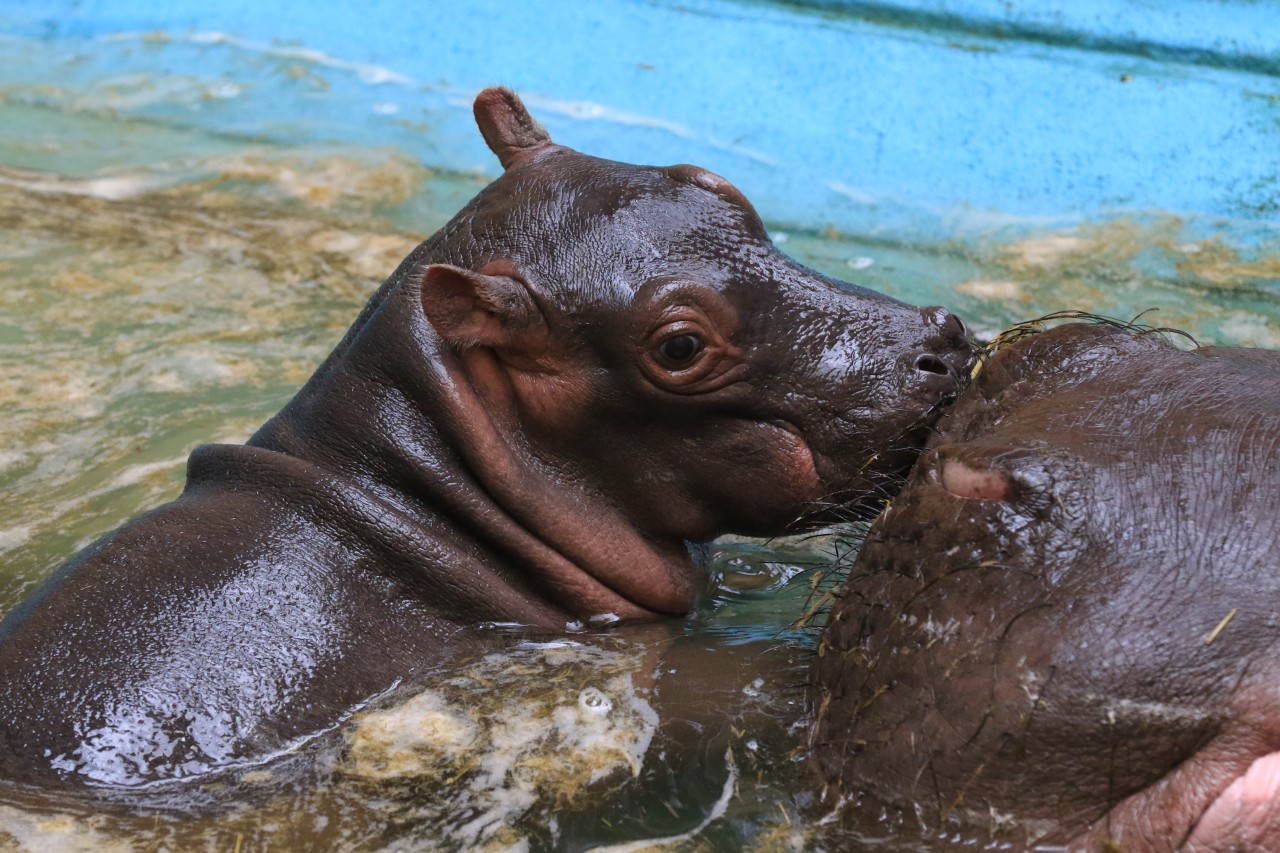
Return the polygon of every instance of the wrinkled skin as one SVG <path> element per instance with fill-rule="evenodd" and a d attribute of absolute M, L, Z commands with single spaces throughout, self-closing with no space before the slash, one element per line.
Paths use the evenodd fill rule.
<path fill-rule="evenodd" d="M 1079 323 L 1040 334 L 1002 350 L 942 420 L 903 491 L 873 527 L 826 627 L 814 671 L 817 712 L 814 759 L 826 782 L 826 801 L 854 825 L 895 826 L 912 850 L 980 847 L 995 838 L 1019 849 L 1110 851 L 1280 851 L 1280 679 L 1276 657 L 1280 618 L 1280 352 L 1217 348 L 1180 352 L 1155 337 Z M 878 821 L 883 806 L 894 819 Z"/>
<path fill-rule="evenodd" d="M 597 159 L 554 145 L 511 92 L 493 89 L 476 99 L 477 122 L 507 171 L 399 265 L 304 389 L 244 446 L 205 445 L 191 455 L 184 494 L 88 548 L 0 625 L 0 772 L 10 780 L 128 785 L 188 777 L 266 756 L 336 724 L 361 703 L 474 643 L 478 624 L 500 622 L 557 630 L 597 615 L 633 620 L 686 614 L 703 588 L 703 572 L 688 545 L 729 531 L 772 535 L 819 519 L 822 502 L 873 502 L 923 442 L 923 421 L 957 386 L 971 348 L 960 322 L 941 309 L 919 309 L 817 276 L 774 249 L 752 207 L 730 183 L 697 167 L 641 168 Z"/>

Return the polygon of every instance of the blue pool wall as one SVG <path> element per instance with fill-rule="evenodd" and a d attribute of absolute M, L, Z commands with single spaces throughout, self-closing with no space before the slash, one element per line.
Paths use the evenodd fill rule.
<path fill-rule="evenodd" d="M 126 109 L 153 120 L 257 138 L 396 146 L 436 168 L 493 175 L 498 167 L 471 124 L 470 99 L 483 86 L 502 83 L 518 90 L 557 140 L 592 154 L 634 162 L 695 162 L 730 177 L 774 223 L 897 239 L 940 239 L 1126 215 L 1176 215 L 1201 231 L 1225 234 L 1242 243 L 1273 238 L 1280 211 L 1280 4 L 1242 0 L 1087 0 L 1022 3 L 969 0 L 763 3 L 726 0 L 607 0 L 586 4 L 529 0 L 307 2 L 66 0 L 8 0 L 0 6 L 0 55 L 31 41 L 54 39 L 66 47 L 66 68 L 9 67 L 4 80 L 15 85 L 51 76 L 87 85 L 132 74 L 182 75 L 201 80 L 216 97 L 145 100 Z M 300 62 L 317 75 L 283 73 Z"/>

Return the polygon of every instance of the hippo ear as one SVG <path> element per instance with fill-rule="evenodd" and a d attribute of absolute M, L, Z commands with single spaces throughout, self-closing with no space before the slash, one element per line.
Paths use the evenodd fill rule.
<path fill-rule="evenodd" d="M 488 275 L 445 264 L 432 264 L 425 269 L 422 282 L 422 304 L 426 316 L 441 337 L 458 350 L 481 345 L 497 349 L 518 348 L 526 344 L 531 330 L 541 316 L 524 283 L 512 277 Z"/>
<path fill-rule="evenodd" d="M 492 87 L 481 91 L 475 100 L 473 109 L 476 122 L 488 146 L 498 157 L 504 169 L 508 169 L 537 150 L 552 144 L 549 134 L 529 113 L 518 96 L 508 88 Z"/>
<path fill-rule="evenodd" d="M 981 469 L 972 467 L 957 459 L 951 458 L 942 462 L 939 475 L 941 483 L 946 490 L 956 497 L 964 499 L 1009 502 L 1014 495 L 1015 485 L 1010 475 L 1003 471 L 991 468 Z"/>

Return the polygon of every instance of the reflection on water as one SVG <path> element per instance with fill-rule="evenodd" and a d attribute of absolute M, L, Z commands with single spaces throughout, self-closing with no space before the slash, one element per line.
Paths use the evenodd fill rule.
<path fill-rule="evenodd" d="M 327 353 L 384 275 L 481 184 L 476 177 L 434 174 L 396 152 L 284 148 L 0 101 L 0 155 L 22 148 L 24 168 L 0 167 L 0 486 L 0 613 L 5 612 L 80 545 L 179 491 L 186 455 L 198 443 L 242 440 L 281 406 Z M 604 849 L 646 838 L 680 850 L 796 849 L 817 844 L 800 813 L 813 794 L 804 777 L 802 691 L 813 634 L 790 627 L 820 606 L 827 585 L 815 569 L 849 550 L 846 540 L 828 538 L 781 543 L 724 542 L 717 557 L 717 584 L 698 619 L 686 625 L 634 627 L 553 639 L 495 632 L 487 652 L 378 701 L 349 724 L 264 767 L 226 774 L 195 788 L 152 790 L 135 799 L 84 802 L 0 789 L 0 851 L 148 849 Z M 783 248 L 810 265 L 919 304 L 949 304 L 986 332 L 1050 311 L 1079 307 L 1125 318 L 1159 305 L 1154 323 L 1182 326 L 1206 341 L 1280 347 L 1280 256 L 1260 249 L 1245 255 L 1216 239 L 1186 236 L 1178 220 L 1154 217 L 975 245 L 912 247 L 826 233 L 779 232 Z M 105 171 L 76 171 L 63 150 L 37 151 L 21 141 L 24 127 L 53 122 L 72 148 L 98 136 L 128 136 L 153 158 Z"/>

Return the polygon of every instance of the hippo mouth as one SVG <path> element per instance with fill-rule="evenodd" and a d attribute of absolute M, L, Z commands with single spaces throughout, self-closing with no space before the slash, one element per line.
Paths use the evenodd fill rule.
<path fill-rule="evenodd" d="M 1177 849 L 1190 853 L 1225 850 L 1280 850 L 1280 815 L 1274 806 L 1280 799 L 1280 752 L 1274 752 L 1255 759 L 1246 772 L 1236 778 L 1204 809 L 1185 840 Z"/>
<path fill-rule="evenodd" d="M 817 496 L 809 508 L 791 527 L 790 532 L 806 532 L 836 523 L 868 521 L 876 517 L 903 486 L 939 422 L 960 394 L 959 390 L 932 403 L 927 410 L 899 427 L 892 440 L 884 443 L 884 449 L 870 453 L 856 453 L 857 461 L 850 465 L 847 454 L 826 454 L 813 451 Z M 804 440 L 803 434 L 793 426 L 785 425 L 788 429 Z"/>

